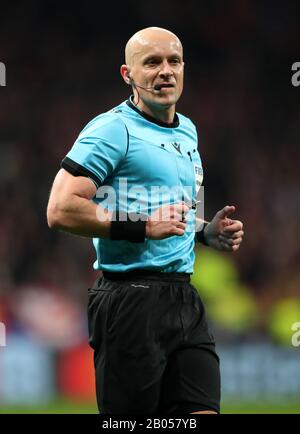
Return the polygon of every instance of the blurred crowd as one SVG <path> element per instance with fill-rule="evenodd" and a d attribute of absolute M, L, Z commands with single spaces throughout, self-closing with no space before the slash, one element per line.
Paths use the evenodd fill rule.
<path fill-rule="evenodd" d="M 96 115 L 113 107 L 129 96 L 130 90 L 121 80 L 118 69 L 124 60 L 124 45 L 134 32 L 146 26 L 155 25 L 168 28 L 177 34 L 184 44 L 185 70 L 185 89 L 177 109 L 192 119 L 197 126 L 199 135 L 199 148 L 204 168 L 206 219 L 212 218 L 215 212 L 227 204 L 237 205 L 236 217 L 244 222 L 246 236 L 241 250 L 233 257 L 242 279 L 262 302 L 268 303 L 284 295 L 299 295 L 300 281 L 300 213 L 299 186 L 300 132 L 299 89 L 291 85 L 291 65 L 299 60 L 297 14 L 293 7 L 269 1 L 259 2 L 253 0 L 221 2 L 175 1 L 166 3 L 155 0 L 148 2 L 127 1 L 116 5 L 112 2 L 64 3 L 31 1 L 23 3 L 6 3 L 1 6 L 0 47 L 0 60 L 7 65 L 7 86 L 0 88 L 0 187 L 1 201 L 0 224 L 0 298 L 29 284 L 46 284 L 60 289 L 76 299 L 83 300 L 96 275 L 92 268 L 95 256 L 90 240 L 49 230 L 46 219 L 46 208 L 51 185 L 62 160 L 85 124 Z"/>

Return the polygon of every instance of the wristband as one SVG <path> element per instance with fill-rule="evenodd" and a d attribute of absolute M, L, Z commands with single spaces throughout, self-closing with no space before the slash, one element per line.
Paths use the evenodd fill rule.
<path fill-rule="evenodd" d="M 209 245 L 206 240 L 205 237 L 205 236 L 204 232 L 206 227 L 209 223 L 208 222 L 204 222 L 203 227 L 201 230 L 202 231 L 197 232 L 196 237 L 197 241 L 207 246 L 209 246 Z"/>
<path fill-rule="evenodd" d="M 110 240 L 124 240 L 129 241 L 135 243 L 141 243 L 145 242 L 146 230 L 146 225 L 148 217 L 144 214 L 128 213 L 117 211 L 113 212 L 111 224 L 110 229 Z"/>

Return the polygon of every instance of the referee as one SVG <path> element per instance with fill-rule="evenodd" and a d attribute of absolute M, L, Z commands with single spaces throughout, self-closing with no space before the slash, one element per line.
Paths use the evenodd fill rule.
<path fill-rule="evenodd" d="M 120 70 L 123 80 L 132 87 L 133 95 L 115 108 L 98 116 L 88 123 L 62 162 L 51 191 L 47 212 L 49 227 L 92 238 L 97 257 L 94 268 L 102 271 L 103 276 L 98 278 L 89 292 L 88 313 L 90 344 L 94 351 L 97 399 L 99 412 L 109 414 L 137 414 L 220 413 L 220 382 L 219 359 L 215 351 L 215 343 L 206 323 L 204 306 L 196 290 L 190 283 L 190 276 L 193 272 L 195 240 L 222 251 L 237 251 L 243 238 L 242 223 L 229 217 L 235 210 L 235 206 L 227 206 L 217 213 L 210 223 L 204 223 L 201 230 L 195 232 L 195 206 L 197 194 L 202 181 L 202 164 L 197 148 L 197 133 L 194 124 L 186 117 L 176 112 L 175 106 L 183 90 L 184 65 L 182 44 L 176 35 L 162 28 L 151 27 L 139 31 L 130 38 L 125 49 L 125 63 Z"/>

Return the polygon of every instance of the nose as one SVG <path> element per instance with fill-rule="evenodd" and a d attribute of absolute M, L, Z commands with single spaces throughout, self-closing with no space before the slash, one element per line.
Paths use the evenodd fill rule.
<path fill-rule="evenodd" d="M 163 63 L 162 61 L 161 67 L 159 72 L 159 76 L 162 78 L 164 78 L 172 76 L 173 74 L 172 67 L 171 69 L 170 65 L 166 59 Z"/>

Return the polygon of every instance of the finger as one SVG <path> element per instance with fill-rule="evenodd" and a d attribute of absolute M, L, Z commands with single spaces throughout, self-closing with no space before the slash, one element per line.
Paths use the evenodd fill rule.
<path fill-rule="evenodd" d="M 174 211 L 173 218 L 177 220 L 182 220 L 186 218 L 187 217 L 187 213 L 190 211 L 187 207 L 187 211 L 183 210 Z"/>
<path fill-rule="evenodd" d="M 227 246 L 232 246 L 238 244 L 240 244 L 242 240 L 241 238 L 235 239 L 229 238 L 225 238 L 220 235 L 219 237 L 219 241 L 223 243 L 229 245 Z"/>
<path fill-rule="evenodd" d="M 217 215 L 220 219 L 224 219 L 229 215 L 235 212 L 236 209 L 235 206 L 229 206 L 227 205 L 221 210 L 217 212 Z"/>
<path fill-rule="evenodd" d="M 229 244 L 232 246 L 240 245 L 242 241 L 242 238 L 238 238 L 230 241 L 233 241 Z"/>
<path fill-rule="evenodd" d="M 234 239 L 230 238 L 231 239 L 225 238 L 224 238 L 221 236 L 219 236 L 219 241 L 221 241 L 226 244 L 226 243 L 230 246 L 241 244 L 242 240 L 242 237 Z"/>
<path fill-rule="evenodd" d="M 184 212 L 174 212 L 174 214 L 172 218 L 175 220 L 180 221 L 182 221 L 185 217 L 185 216 Z"/>
<path fill-rule="evenodd" d="M 186 223 L 179 221 L 175 220 L 177 221 L 173 221 L 173 227 L 178 228 L 185 230 L 186 226 Z"/>
<path fill-rule="evenodd" d="M 180 203 L 176 203 L 172 206 L 174 207 L 174 211 L 180 212 L 184 212 L 185 213 L 189 211 L 189 207 L 184 203 L 186 202 L 178 202 Z"/>
<path fill-rule="evenodd" d="M 190 207 L 184 202 L 182 202 L 182 208 L 183 212 L 187 213 L 188 211 L 189 213 Z"/>
<path fill-rule="evenodd" d="M 233 248 L 226 243 L 222 241 L 220 241 L 220 245 L 221 245 L 223 251 L 231 251 L 232 249 Z"/>
<path fill-rule="evenodd" d="M 226 243 L 222 242 L 220 242 L 220 244 L 222 248 L 223 251 L 230 252 L 234 252 L 238 250 L 240 246 L 240 244 L 236 244 L 231 246 Z"/>
<path fill-rule="evenodd" d="M 227 232 L 230 233 L 237 232 L 243 229 L 243 223 L 239 221 L 235 220 L 232 224 L 229 225 L 224 227 L 223 232 L 223 233 Z"/>
<path fill-rule="evenodd" d="M 186 213 L 183 211 L 174 211 L 172 214 L 171 212 L 170 219 L 173 219 L 179 221 L 184 221 L 186 218 Z"/>
<path fill-rule="evenodd" d="M 224 227 L 232 225 L 235 221 L 236 220 L 229 219 L 227 216 L 226 219 L 224 221 L 225 224 Z"/>
<path fill-rule="evenodd" d="M 242 231 L 233 232 L 235 233 L 231 234 L 231 238 L 235 239 L 238 238 L 242 238 L 244 235 L 244 231 L 240 230 Z M 229 235 L 230 237 L 230 233 L 224 232 L 226 233 L 221 234 L 224 236 L 228 236 Z"/>
<path fill-rule="evenodd" d="M 219 241 L 222 242 L 222 243 L 230 246 L 233 245 L 234 241 L 234 240 L 230 238 L 226 238 L 221 235 L 219 237 Z"/>
<path fill-rule="evenodd" d="M 242 238 L 238 238 L 234 240 L 234 245 L 240 245 L 242 243 L 243 239 Z"/>
<path fill-rule="evenodd" d="M 171 220 L 171 225 L 176 228 L 184 229 L 184 231 L 186 227 L 186 223 L 181 220 L 179 220 L 173 219 L 175 220 Z"/>
<path fill-rule="evenodd" d="M 224 231 L 219 235 L 221 236 L 225 239 L 234 239 L 243 237 L 244 233 L 242 230 L 241 231 L 233 232 L 235 233 L 225 232 Z"/>
<path fill-rule="evenodd" d="M 184 235 L 185 231 L 183 228 L 177 227 L 173 227 L 170 232 L 171 235 L 176 235 L 180 236 Z"/>

